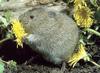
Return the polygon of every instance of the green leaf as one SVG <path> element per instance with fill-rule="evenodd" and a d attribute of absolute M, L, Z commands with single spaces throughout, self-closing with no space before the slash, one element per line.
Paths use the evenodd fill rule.
<path fill-rule="evenodd" d="M 11 60 L 12 61 L 8 61 L 7 63 L 10 69 L 13 70 L 15 69 L 16 71 L 17 67 L 17 63 L 15 61 Z"/>
<path fill-rule="evenodd" d="M 98 7 L 97 0 L 90 0 L 91 4 L 97 7 Z"/>
<path fill-rule="evenodd" d="M 0 63 L 0 73 L 3 73 L 4 71 L 4 65 L 5 65 L 1 60 Z"/>
<path fill-rule="evenodd" d="M 6 28 L 8 26 L 8 22 L 7 22 L 6 18 L 5 18 L 1 16 L 0 15 L 0 20 Z"/>
<path fill-rule="evenodd" d="M 95 12 L 95 16 L 94 14 L 96 20 L 100 22 L 100 8 L 98 7 L 97 11 Z"/>

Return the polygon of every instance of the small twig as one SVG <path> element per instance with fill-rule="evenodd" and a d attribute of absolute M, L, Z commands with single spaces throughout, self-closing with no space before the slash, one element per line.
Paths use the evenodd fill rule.
<path fill-rule="evenodd" d="M 5 38 L 1 40 L 0 39 L 0 44 L 1 44 L 6 41 L 12 38 L 7 38 L 9 37 Z"/>
<path fill-rule="evenodd" d="M 64 62 L 62 63 L 61 72 L 64 73 L 66 69 L 66 63 Z"/>
<path fill-rule="evenodd" d="M 85 45 L 87 44 L 82 40 L 84 39 L 80 39 L 79 42 Z"/>
<path fill-rule="evenodd" d="M 100 32 L 97 31 L 90 28 L 85 29 L 86 31 L 96 35 L 100 37 Z"/>
<path fill-rule="evenodd" d="M 32 62 L 34 58 L 35 57 L 31 57 L 29 60 L 24 63 L 24 65 L 26 65 Z"/>
<path fill-rule="evenodd" d="M 90 62 L 99 68 L 100 68 L 100 65 L 93 61 L 90 61 Z"/>
<path fill-rule="evenodd" d="M 90 39 L 93 34 L 89 34 L 87 38 L 88 39 Z M 98 25 L 95 29 L 97 31 L 99 29 Z"/>

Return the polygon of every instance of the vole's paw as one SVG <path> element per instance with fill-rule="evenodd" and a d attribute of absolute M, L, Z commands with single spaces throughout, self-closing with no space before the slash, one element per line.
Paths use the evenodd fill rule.
<path fill-rule="evenodd" d="M 64 62 L 62 63 L 61 72 L 64 73 L 65 73 L 66 67 L 66 63 Z"/>

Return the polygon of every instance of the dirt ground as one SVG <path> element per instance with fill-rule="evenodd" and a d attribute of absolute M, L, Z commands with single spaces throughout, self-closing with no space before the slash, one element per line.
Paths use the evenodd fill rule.
<path fill-rule="evenodd" d="M 46 61 L 36 53 L 31 50 L 31 48 L 30 48 L 26 45 L 24 43 L 24 47 L 23 49 L 21 48 L 17 49 L 19 48 L 16 48 L 16 44 L 13 41 L 9 40 L 5 42 L 1 45 L 3 46 L 0 46 L 0 55 L 3 59 L 4 60 L 6 61 L 13 60 L 17 62 L 17 67 L 13 69 L 9 68 L 10 67 L 6 65 L 5 68 L 5 69 L 4 73 L 63 73 L 61 70 L 62 65 L 61 67 L 61 65 L 57 66 L 53 65 L 54 64 L 49 63 Z M 92 64 L 88 62 L 85 62 L 81 60 L 75 67 L 76 68 L 70 69 L 67 65 L 64 73 L 96 73 L 100 73 L 100 69 L 95 66 Z M 87 46 L 89 49 L 90 50 L 86 50 L 92 55 L 93 55 L 92 59 L 99 64 L 100 64 L 100 48 L 99 48 L 100 46 L 98 46 L 100 41 L 97 41 L 100 39 L 95 39 L 97 45 Z"/>

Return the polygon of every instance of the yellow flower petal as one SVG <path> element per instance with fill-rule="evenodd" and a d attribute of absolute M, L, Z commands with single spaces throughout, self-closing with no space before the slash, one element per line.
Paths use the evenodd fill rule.
<path fill-rule="evenodd" d="M 75 8 L 80 7 L 83 5 L 87 6 L 86 5 L 86 4 L 85 0 L 74 0 L 74 6 Z"/>
<path fill-rule="evenodd" d="M 83 59 L 87 61 L 87 60 L 91 60 L 90 59 L 86 51 L 85 52 L 85 47 L 82 43 L 81 45 L 80 43 L 78 52 L 73 54 L 70 58 L 68 62 L 70 66 L 74 67 L 79 60 Z"/>
<path fill-rule="evenodd" d="M 93 22 L 93 19 L 91 17 L 93 16 L 93 12 L 91 12 L 91 10 L 86 6 L 82 6 L 77 9 L 74 9 L 74 18 L 76 21 L 77 25 L 81 27 L 85 27 L 86 28 L 91 26 Z"/>
<path fill-rule="evenodd" d="M 23 38 L 26 34 L 26 32 L 25 32 L 23 27 L 20 21 L 16 19 L 14 19 L 14 21 L 13 19 L 11 23 L 12 25 L 12 31 L 14 34 L 16 38 L 16 40 L 15 40 L 17 43 L 17 48 L 19 46 L 23 47 L 23 43 L 22 40 Z"/>

